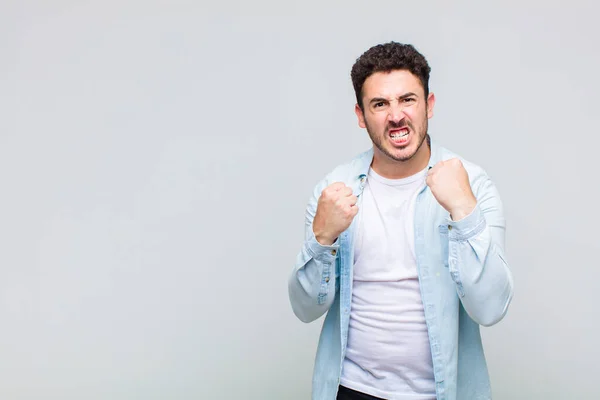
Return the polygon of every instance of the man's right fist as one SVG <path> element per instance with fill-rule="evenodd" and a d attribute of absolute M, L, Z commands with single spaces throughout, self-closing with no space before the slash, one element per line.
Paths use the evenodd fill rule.
<path fill-rule="evenodd" d="M 339 235 L 349 227 L 353 219 L 358 212 L 357 201 L 357 197 L 352 194 L 352 189 L 340 182 L 337 182 L 330 185 L 323 190 L 318 201 L 316 214 L 313 223 L 313 231 L 318 242 L 323 245 L 329 245 L 333 244 Z"/>

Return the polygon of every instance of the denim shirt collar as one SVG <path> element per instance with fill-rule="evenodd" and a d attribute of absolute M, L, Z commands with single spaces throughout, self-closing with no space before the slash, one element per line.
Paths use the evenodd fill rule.
<path fill-rule="evenodd" d="M 368 151 L 364 152 L 362 156 L 358 159 L 358 163 L 356 171 L 357 172 L 356 176 L 358 180 L 360 186 L 359 193 L 361 193 L 366 181 L 368 174 L 369 169 L 372 163 L 374 154 L 374 149 L 372 146 Z M 429 144 L 431 150 L 427 168 L 430 169 L 437 163 L 440 161 L 440 151 L 439 147 L 433 138 L 428 134 L 426 139 Z"/>

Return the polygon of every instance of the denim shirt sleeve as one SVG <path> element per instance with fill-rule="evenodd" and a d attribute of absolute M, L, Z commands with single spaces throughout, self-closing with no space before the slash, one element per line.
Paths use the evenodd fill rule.
<path fill-rule="evenodd" d="M 326 183 L 322 182 L 317 186 L 306 208 L 305 223 L 305 240 L 296 260 L 294 268 L 288 282 L 288 292 L 292 308 L 296 316 L 303 322 L 312 322 L 327 312 L 333 302 L 336 288 L 336 264 L 338 256 L 339 244 L 338 240 L 331 245 L 323 245 L 318 242 L 315 237 L 312 224 L 316 211 L 318 199 L 322 190 L 326 187 Z"/>
<path fill-rule="evenodd" d="M 507 263 L 504 251 L 505 235 L 505 222 L 502 203 L 498 191 L 490 179 L 483 175 L 478 186 L 474 186 L 474 191 L 477 198 L 477 205 L 470 214 L 458 221 L 448 220 L 449 256 L 448 262 L 450 274 L 456 285 L 458 294 L 466 311 L 473 320 L 482 326 L 490 326 L 500 321 L 506 313 L 513 296 L 513 279 Z"/>

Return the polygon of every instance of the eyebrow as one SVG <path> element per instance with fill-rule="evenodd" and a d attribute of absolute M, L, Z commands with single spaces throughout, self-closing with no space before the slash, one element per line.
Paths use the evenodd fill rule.
<path fill-rule="evenodd" d="M 388 100 L 389 99 L 377 97 L 370 100 L 369 103 L 370 104 L 381 102 L 387 102 Z M 403 94 L 404 95 L 398 97 L 399 100 L 402 100 L 409 97 L 413 96 L 417 97 L 417 95 L 416 94 L 412 92 L 407 92 L 409 93 Z"/>

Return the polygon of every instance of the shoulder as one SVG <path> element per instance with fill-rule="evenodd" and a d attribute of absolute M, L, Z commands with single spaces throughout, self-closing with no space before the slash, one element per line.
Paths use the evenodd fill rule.
<path fill-rule="evenodd" d="M 459 159 L 467 172 L 472 190 L 478 198 L 492 195 L 499 198 L 499 194 L 494 183 L 486 171 L 482 166 L 477 164 L 446 148 L 440 147 L 439 150 L 440 151 L 439 156 L 440 160 Z"/>
<path fill-rule="evenodd" d="M 343 181 L 355 178 L 354 175 L 358 176 L 362 173 L 365 173 L 368 169 L 372 161 L 373 155 L 373 151 L 374 150 L 370 149 L 355 156 L 354 158 L 347 162 L 337 166 L 326 176 L 328 177 Z"/>
<path fill-rule="evenodd" d="M 472 184 L 482 179 L 489 179 L 487 173 L 483 167 L 469 160 L 449 149 L 444 147 L 439 147 L 440 159 L 444 161 L 456 158 L 459 159 L 467 172 L 470 180 Z"/>
<path fill-rule="evenodd" d="M 327 173 L 315 187 L 315 195 L 320 195 L 323 189 L 335 182 L 341 182 L 352 187 L 359 178 L 361 174 L 366 174 L 373 158 L 373 149 L 371 148 L 357 155 L 347 162 L 344 163 L 337 166 Z"/>

